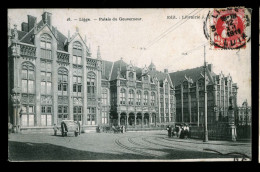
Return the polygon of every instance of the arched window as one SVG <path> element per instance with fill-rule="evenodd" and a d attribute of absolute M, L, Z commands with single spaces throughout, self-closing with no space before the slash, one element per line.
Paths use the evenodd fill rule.
<path fill-rule="evenodd" d="M 147 106 L 148 104 L 148 91 L 145 91 L 144 94 L 144 106 Z"/>
<path fill-rule="evenodd" d="M 42 34 L 44 35 L 41 35 L 40 41 L 41 53 L 41 58 L 48 59 L 52 59 L 52 55 L 51 44 L 52 39 L 50 35 L 46 34 Z"/>
<path fill-rule="evenodd" d="M 24 62 L 22 65 L 22 78 L 21 76 L 22 82 L 22 94 L 21 101 L 22 107 L 21 125 L 24 126 L 34 126 L 35 107 L 35 68 L 33 64 L 29 62 Z"/>
<path fill-rule="evenodd" d="M 96 77 L 95 73 L 91 72 L 90 71 L 87 75 L 87 92 L 89 97 L 95 97 L 96 87 Z"/>
<path fill-rule="evenodd" d="M 140 106 L 141 104 L 141 92 L 142 91 L 138 90 L 136 96 L 137 94 L 136 105 Z"/>
<path fill-rule="evenodd" d="M 129 90 L 129 96 L 128 94 L 129 101 L 129 105 L 133 105 L 134 103 L 134 92 L 131 88 L 131 90 Z"/>
<path fill-rule="evenodd" d="M 74 42 L 73 45 L 73 64 L 80 65 L 82 65 L 82 46 L 80 42 Z"/>
<path fill-rule="evenodd" d="M 153 91 L 151 94 L 151 106 L 155 106 L 155 93 Z"/>
<path fill-rule="evenodd" d="M 129 78 L 129 80 L 133 80 L 134 79 L 134 75 L 133 72 L 130 72 L 128 76 Z"/>
<path fill-rule="evenodd" d="M 120 104 L 125 104 L 126 99 L 125 101 L 126 98 L 125 96 L 126 94 L 126 92 L 124 88 L 121 88 L 120 93 Z"/>

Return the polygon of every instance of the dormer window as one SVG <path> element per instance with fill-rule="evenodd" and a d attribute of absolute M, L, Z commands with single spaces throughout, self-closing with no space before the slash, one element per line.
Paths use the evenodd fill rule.
<path fill-rule="evenodd" d="M 128 76 L 129 78 L 129 80 L 133 80 L 134 79 L 134 75 L 133 72 L 130 72 Z"/>
<path fill-rule="evenodd" d="M 40 48 L 41 46 L 41 58 L 48 59 L 52 59 L 51 43 L 52 38 L 48 34 L 45 34 L 41 35 Z"/>
<path fill-rule="evenodd" d="M 73 45 L 73 64 L 80 65 L 82 64 L 82 45 L 78 42 L 74 42 Z"/>

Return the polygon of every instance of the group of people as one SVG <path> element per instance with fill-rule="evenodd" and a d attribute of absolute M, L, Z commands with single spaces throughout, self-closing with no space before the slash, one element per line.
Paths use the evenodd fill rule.
<path fill-rule="evenodd" d="M 190 138 L 190 130 L 188 125 L 186 124 L 182 124 L 180 125 L 176 125 L 175 127 L 168 125 L 167 128 L 168 133 L 168 137 L 171 137 L 176 136 L 177 138 L 186 139 Z"/>
<path fill-rule="evenodd" d="M 113 124 L 112 128 L 115 134 L 116 133 L 124 133 L 125 131 L 125 126 L 124 125 L 118 126 L 114 126 Z"/>

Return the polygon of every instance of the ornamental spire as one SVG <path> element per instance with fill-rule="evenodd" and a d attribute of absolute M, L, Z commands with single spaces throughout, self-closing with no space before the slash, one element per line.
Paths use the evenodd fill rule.
<path fill-rule="evenodd" d="M 101 60 L 100 45 L 99 47 L 98 45 L 97 55 L 97 59 Z"/>

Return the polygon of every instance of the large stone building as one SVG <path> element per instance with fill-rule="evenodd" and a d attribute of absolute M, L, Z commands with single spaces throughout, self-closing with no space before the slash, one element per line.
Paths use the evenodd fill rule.
<path fill-rule="evenodd" d="M 188 123 L 192 125 L 202 126 L 204 123 L 204 111 L 205 113 L 204 104 L 204 94 L 205 96 L 204 87 L 204 67 L 202 66 L 196 68 L 170 73 L 171 79 L 175 86 L 176 106 L 176 123 Z M 233 83 L 232 78 L 230 75 L 225 76 L 222 72 L 219 74 L 214 73 L 212 64 L 207 64 L 206 71 L 207 110 L 208 124 L 213 124 L 217 122 L 217 121 L 226 122 L 228 121 L 228 109 L 230 105 L 230 98 L 232 95 L 234 102 L 233 107 L 237 110 L 237 90 L 238 88 L 236 83 Z M 235 109 L 235 117 L 237 113 Z"/>
<path fill-rule="evenodd" d="M 128 127 L 149 127 L 154 126 L 160 123 L 167 124 L 175 121 L 175 97 L 174 88 L 167 70 L 160 72 L 156 70 L 155 66 L 152 62 L 149 67 L 139 68 L 130 64 L 125 63 L 122 59 L 118 61 L 113 62 L 102 60 L 99 46 L 95 59 L 90 50 L 90 46 L 86 45 L 86 39 L 83 39 L 78 30 L 71 36 L 69 32 L 67 37 L 60 32 L 53 26 L 51 13 L 44 12 L 40 21 L 38 23 L 36 17 L 28 15 L 28 22 L 21 23 L 21 31 L 17 29 L 17 25 L 12 29 L 8 26 L 8 82 L 9 108 L 9 121 L 19 128 L 19 130 L 36 129 L 51 129 L 54 124 L 58 124 L 65 119 L 72 119 L 80 122 L 84 130 L 93 129 L 95 126 L 103 124 L 124 124 Z"/>
<path fill-rule="evenodd" d="M 140 68 L 125 62 L 121 59 L 114 62 L 107 61 L 102 59 L 99 46 L 95 57 L 91 54 L 90 46 L 86 44 L 86 39 L 83 39 L 78 30 L 71 36 L 69 32 L 67 37 L 60 32 L 52 25 L 52 13 L 44 12 L 40 21 L 35 17 L 28 15 L 28 22 L 21 23 L 21 31 L 15 28 L 8 27 L 8 70 L 9 121 L 22 130 L 31 129 L 44 129 L 49 128 L 65 119 L 72 119 L 80 122 L 84 130 L 93 129 L 97 126 L 105 124 L 125 125 L 129 128 L 151 127 L 176 123 L 187 123 L 200 126 L 204 125 L 204 82 L 203 67 L 168 73 L 167 69 L 162 72 L 156 70 L 156 66 L 152 62 L 148 67 Z M 206 69 L 207 89 L 207 99 L 208 123 L 211 124 L 217 121 L 227 121 L 229 102 L 230 96 L 234 98 L 234 107 L 236 107 L 237 86 L 230 75 L 214 74 L 212 64 L 208 64 Z"/>

